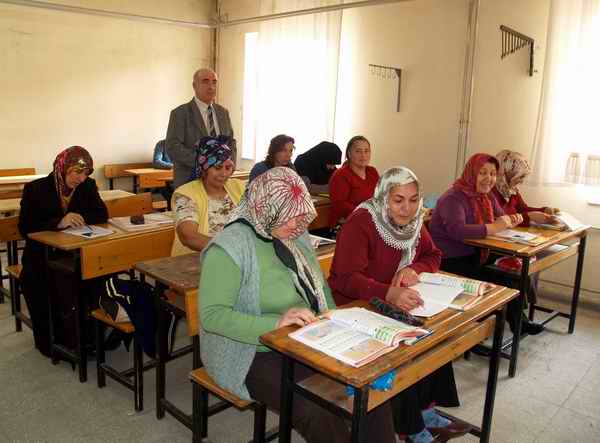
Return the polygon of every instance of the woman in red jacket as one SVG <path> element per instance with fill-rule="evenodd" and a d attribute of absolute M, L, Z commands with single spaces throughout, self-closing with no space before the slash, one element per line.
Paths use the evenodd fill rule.
<path fill-rule="evenodd" d="M 335 228 L 337 224 L 344 221 L 357 206 L 372 196 L 379 177 L 377 170 L 369 165 L 371 157 L 371 147 L 369 141 L 362 135 L 351 137 L 346 149 L 346 161 L 332 176 L 329 183 L 329 188 L 331 203 L 331 209 L 329 222 L 330 228 Z"/>
<path fill-rule="evenodd" d="M 408 311 L 423 303 L 418 292 L 409 287 L 419 282 L 418 274 L 422 272 L 437 272 L 441 261 L 441 251 L 436 247 L 423 223 L 423 206 L 421 189 L 417 178 L 409 169 L 401 167 L 387 170 L 377 184 L 374 197 L 361 204 L 348 218 L 338 235 L 336 249 L 328 281 L 338 306 L 357 299 L 369 299 L 375 295 L 400 309 Z M 443 418 L 436 413 L 433 405 L 451 407 L 459 405 L 452 367 L 449 363 L 394 398 L 391 403 L 395 430 L 410 442 L 435 442 L 457 437 L 469 431 L 469 427 Z"/>
<path fill-rule="evenodd" d="M 531 207 L 526 204 L 519 191 L 518 187 L 526 178 L 531 172 L 530 166 L 525 158 L 518 152 L 507 150 L 503 150 L 496 155 L 499 166 L 495 187 L 492 192 L 498 203 L 507 215 L 521 214 L 523 218 L 522 226 L 529 226 L 531 221 L 541 224 L 555 223 L 554 213 L 560 212 L 558 208 L 542 207 Z"/>

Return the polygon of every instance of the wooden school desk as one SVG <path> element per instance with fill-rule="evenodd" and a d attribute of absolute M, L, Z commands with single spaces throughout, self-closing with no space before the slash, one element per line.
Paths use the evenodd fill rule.
<path fill-rule="evenodd" d="M 493 333 L 493 348 L 490 360 L 482 424 L 480 428 L 475 426 L 471 432 L 483 442 L 489 442 L 490 436 L 500 354 L 506 311 L 506 304 L 519 294 L 516 290 L 498 287 L 477 305 L 465 312 L 448 309 L 428 320 L 424 326 L 434 333 L 411 346 L 402 345 L 397 349 L 359 368 L 344 364 L 289 337 L 289 333 L 296 330 L 297 325 L 278 329 L 261 336 L 261 342 L 282 355 L 281 394 L 281 406 L 279 426 L 279 441 L 289 443 L 291 439 L 293 395 L 299 394 L 340 416 L 350 419 L 352 423 L 352 443 L 368 442 L 367 413 L 462 354 L 488 337 Z M 371 390 L 369 384 L 379 377 L 395 369 L 396 373 L 392 389 L 388 391 Z M 293 379 L 295 362 L 299 362 L 312 368 L 318 373 L 297 383 Z M 361 306 L 369 308 L 367 301 L 357 301 L 343 307 Z M 346 385 L 354 386 L 355 390 L 354 397 L 349 397 L 345 391 Z"/>
<path fill-rule="evenodd" d="M 310 225 L 308 229 L 311 230 L 320 229 L 329 227 L 329 216 L 331 209 L 331 202 L 329 198 L 321 195 L 311 195 L 312 200 L 314 205 L 317 212 L 317 216 Z"/>
<path fill-rule="evenodd" d="M 20 210 L 20 206 L 21 198 L 14 198 L 10 199 L 0 200 L 0 216 L 10 216 L 17 215 Z M 108 201 L 117 199 L 133 195 L 135 195 L 131 193 L 126 191 L 120 190 L 100 190 L 99 192 L 100 196 L 103 201 Z"/>
<path fill-rule="evenodd" d="M 524 228 L 518 227 L 514 229 L 546 237 L 547 241 L 537 246 L 531 246 L 489 238 L 465 240 L 465 243 L 478 248 L 485 248 L 496 254 L 519 257 L 522 261 L 522 266 L 519 278 L 520 302 L 520 312 L 522 311 L 525 298 L 529 288 L 529 276 L 549 268 L 572 256 L 577 255 L 577 264 L 570 313 L 565 313 L 551 310 L 542 306 L 530 305 L 529 319 L 533 321 L 535 309 L 553 314 L 542 323 L 547 323 L 558 316 L 569 319 L 568 333 L 572 334 L 574 330 L 581 283 L 588 227 L 583 227 L 574 231 L 561 231 L 532 227 Z M 511 346 L 511 354 L 503 352 L 502 356 L 510 359 L 509 376 L 514 377 L 516 372 L 521 334 L 521 316 L 513 333 L 513 337 L 503 344 L 503 351 Z M 536 260 L 532 262 L 532 258 L 537 256 Z M 561 248 L 557 245 L 568 245 Z"/>
<path fill-rule="evenodd" d="M 136 193 L 141 189 L 160 187 L 164 187 L 167 180 L 173 180 L 173 169 L 168 170 L 151 168 L 140 168 L 138 169 L 128 169 L 124 172 L 131 174 L 133 177 L 133 192 Z"/>
<path fill-rule="evenodd" d="M 29 234 L 29 238 L 44 245 L 47 268 L 54 268 L 73 273 L 76 277 L 77 282 L 128 270 L 137 262 L 169 255 L 174 235 L 174 230 L 172 226 L 160 227 L 141 232 L 127 232 L 110 225 L 100 225 L 116 231 L 111 235 L 94 239 L 87 239 L 71 235 L 58 231 L 46 231 Z M 79 365 L 79 380 L 84 383 L 87 379 L 87 351 L 85 347 L 86 327 L 86 319 L 88 315 L 87 296 L 75 297 L 76 320 L 78 333 L 77 340 L 77 347 L 74 351 L 54 342 L 52 315 L 50 323 L 51 355 L 53 363 L 57 363 L 57 353 Z M 57 260 L 49 260 L 49 253 L 51 247 L 69 253 L 68 258 L 61 258 Z M 52 309 L 52 297 L 48 297 L 51 311 Z M 76 289 L 79 294 L 80 288 L 79 284 Z"/>
<path fill-rule="evenodd" d="M 24 175 L 12 176 L 0 177 L 0 189 L 7 189 L 22 188 L 22 186 L 30 182 L 40 178 L 46 177 L 49 174 L 37 174 L 33 175 Z"/>
<path fill-rule="evenodd" d="M 156 283 L 155 290 L 155 304 L 157 312 L 158 324 L 157 362 L 156 369 L 156 414 L 158 419 L 162 419 L 167 411 L 180 422 L 192 430 L 192 417 L 184 412 L 166 398 L 166 363 L 171 360 L 189 352 L 189 345 L 169 354 L 167 341 L 168 327 L 165 323 L 165 316 L 161 315 L 161 311 L 167 311 L 172 312 L 179 316 L 198 317 L 197 301 L 200 270 L 199 252 L 173 257 L 169 257 L 137 263 L 133 268 L 142 275 L 154 279 Z M 335 245 L 323 245 L 317 249 L 317 256 L 322 269 L 327 277 L 335 249 Z M 198 330 L 188 330 L 188 334 L 193 338 L 193 369 L 201 367 Z M 168 287 L 178 295 L 179 300 L 174 303 L 168 303 L 161 296 Z M 224 409 L 226 405 L 218 403 L 211 408 L 211 415 L 218 408 Z"/>

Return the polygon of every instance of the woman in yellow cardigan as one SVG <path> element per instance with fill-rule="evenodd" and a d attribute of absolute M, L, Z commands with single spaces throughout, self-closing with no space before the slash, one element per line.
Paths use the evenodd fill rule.
<path fill-rule="evenodd" d="M 176 234 L 171 255 L 174 256 L 202 250 L 214 235 L 221 231 L 227 222 L 230 213 L 238 204 L 245 190 L 245 183 L 240 180 L 230 178 L 235 169 L 235 164 L 232 158 L 232 152 L 228 145 L 228 139 L 219 137 L 205 137 L 199 141 L 197 158 L 192 180 L 176 189 L 171 200 L 175 215 Z"/>

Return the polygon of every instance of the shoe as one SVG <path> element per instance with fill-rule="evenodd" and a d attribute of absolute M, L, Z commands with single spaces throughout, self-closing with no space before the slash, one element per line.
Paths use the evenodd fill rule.
<path fill-rule="evenodd" d="M 489 358 L 491 355 L 491 350 L 483 346 L 479 345 L 471 349 L 471 352 L 476 355 Z"/>
<path fill-rule="evenodd" d="M 527 321 L 522 323 L 521 331 L 522 335 L 524 334 L 533 335 L 537 335 L 542 332 L 545 328 L 544 324 Z"/>
<path fill-rule="evenodd" d="M 433 441 L 432 439 L 431 443 L 443 443 L 448 441 L 439 435 L 433 435 Z M 405 437 L 401 437 L 399 438 L 403 439 L 405 443 L 413 443 L 412 439 L 410 437 L 406 436 Z M 429 429 L 430 431 L 432 430 L 430 429 Z"/>
<path fill-rule="evenodd" d="M 441 441 L 446 441 L 452 439 L 457 438 L 464 435 L 468 433 L 472 430 L 472 425 L 461 421 L 452 421 L 449 425 L 441 428 L 427 428 L 433 436 L 437 438 L 441 438 L 440 442 Z"/>

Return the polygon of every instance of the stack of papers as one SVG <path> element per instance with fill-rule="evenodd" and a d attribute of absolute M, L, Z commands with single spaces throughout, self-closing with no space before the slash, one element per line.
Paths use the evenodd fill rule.
<path fill-rule="evenodd" d="M 430 317 L 439 313 L 450 307 L 456 297 L 463 292 L 462 287 L 455 287 L 421 282 L 409 288 L 419 292 L 420 296 L 424 303 L 424 305 L 409 311 L 413 316 Z"/>
<path fill-rule="evenodd" d="M 546 239 L 535 234 L 530 233 L 522 231 L 507 229 L 508 230 L 501 231 L 489 237 L 499 239 L 505 241 L 519 243 L 529 245 L 538 245 L 545 242 Z"/>
<path fill-rule="evenodd" d="M 91 239 L 106 236 L 114 233 L 114 231 L 100 226 L 92 225 L 86 225 L 78 228 L 72 227 L 68 228 L 63 231 L 62 232 L 84 238 Z"/>
<path fill-rule="evenodd" d="M 335 244 L 337 242 L 334 240 L 323 237 L 310 234 L 310 241 L 314 249 L 317 249 L 319 246 L 331 244 Z"/>

